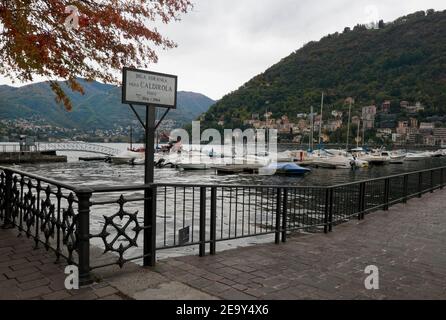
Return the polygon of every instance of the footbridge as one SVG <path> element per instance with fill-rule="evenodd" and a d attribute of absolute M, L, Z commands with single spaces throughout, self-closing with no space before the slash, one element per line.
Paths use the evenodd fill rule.
<path fill-rule="evenodd" d="M 106 155 L 116 155 L 120 153 L 119 149 L 109 147 L 97 144 L 82 142 L 73 141 L 73 142 L 48 143 L 40 143 L 36 144 L 37 151 L 71 151 L 92 153 Z"/>

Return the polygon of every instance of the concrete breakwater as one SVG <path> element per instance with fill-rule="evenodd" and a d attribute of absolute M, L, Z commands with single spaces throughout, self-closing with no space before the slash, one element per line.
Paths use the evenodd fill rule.
<path fill-rule="evenodd" d="M 35 152 L 25 151 L 20 152 L 0 152 L 0 164 L 9 164 L 32 163 L 41 163 L 62 162 L 67 162 L 67 156 L 61 156 L 57 155 L 55 151 Z"/>

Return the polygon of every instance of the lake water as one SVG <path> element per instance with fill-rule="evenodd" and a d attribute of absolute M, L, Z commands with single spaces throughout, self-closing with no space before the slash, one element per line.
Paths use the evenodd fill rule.
<path fill-rule="evenodd" d="M 351 170 L 347 169 L 313 169 L 311 173 L 303 177 L 263 176 L 259 175 L 217 175 L 211 171 L 199 172 L 181 171 L 174 169 L 155 169 L 155 182 L 163 183 L 212 184 L 274 185 L 319 186 L 337 184 L 424 169 L 446 165 L 446 158 L 432 158 L 421 161 L 411 162 Z M 58 154 L 67 155 L 68 163 L 37 164 L 37 165 L 26 164 L 13 166 L 17 169 L 33 173 L 75 186 L 88 186 L 105 185 L 109 186 L 142 184 L 144 179 L 144 166 L 116 165 L 103 162 L 86 162 L 78 161 L 78 157 L 91 156 L 91 154 L 75 152 L 58 152 Z M 173 204 L 168 204 L 169 215 L 163 217 L 161 213 L 157 213 L 157 242 L 162 243 L 162 231 L 167 220 L 167 226 L 165 232 L 171 236 L 178 235 L 179 226 L 185 222 L 179 217 L 175 218 L 171 215 Z M 111 205 L 92 207 L 91 216 L 91 234 L 100 233 L 104 225 L 104 215 L 109 216 L 117 212 L 118 207 L 116 203 Z M 218 243 L 217 250 L 219 251 L 260 242 L 272 242 L 272 236 L 263 236 Z M 187 254 L 197 254 L 197 246 L 157 251 L 158 259 Z M 142 202 L 126 203 L 126 211 L 143 213 Z M 138 239 L 139 248 L 133 248 L 128 252 L 129 256 L 141 255 L 142 235 Z M 128 144 L 104 144 L 104 145 L 125 151 Z M 116 201 L 120 194 L 107 194 L 101 199 Z M 92 243 L 100 247 L 104 246 L 99 238 L 93 238 Z M 142 197 L 142 192 L 126 193 L 126 196 Z M 176 204 L 179 212 L 184 204 L 189 205 L 186 200 Z M 289 146 L 280 146 L 279 151 L 293 149 Z M 143 221 L 142 214 L 138 214 L 138 220 L 142 225 Z M 198 227 L 195 232 L 197 237 Z M 190 223 L 190 218 L 186 223 Z"/>
<path fill-rule="evenodd" d="M 330 185 L 413 171 L 446 165 L 446 158 L 433 158 L 420 161 L 405 162 L 404 164 L 392 164 L 384 166 L 375 166 L 355 170 L 343 169 L 315 169 L 309 174 L 303 177 L 266 176 L 256 175 L 217 175 L 211 171 L 200 172 L 182 171 L 170 168 L 162 169 L 155 169 L 155 182 L 169 183 L 212 184 L 279 185 Z M 115 165 L 103 162 L 78 162 L 79 157 L 92 156 L 92 154 L 76 152 L 58 152 L 58 154 L 67 155 L 69 163 L 61 163 L 39 164 L 35 165 L 25 164 L 16 167 L 23 170 L 75 185 L 89 186 L 100 185 L 131 185 L 144 183 L 144 166 Z M 102 144 L 111 147 L 125 151 L 128 144 Z M 279 146 L 279 152 L 292 148 L 289 146 Z"/>

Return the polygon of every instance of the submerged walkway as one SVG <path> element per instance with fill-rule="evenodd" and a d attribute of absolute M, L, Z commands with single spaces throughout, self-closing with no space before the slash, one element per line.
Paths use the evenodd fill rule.
<path fill-rule="evenodd" d="M 123 273 L 114 280 L 112 275 L 110 281 L 132 297 L 142 299 L 173 298 L 263 299 L 446 299 L 446 191 L 441 190 L 434 193 L 424 195 L 422 199 L 411 199 L 407 205 L 399 204 L 392 207 L 387 211 L 378 211 L 370 214 L 362 221 L 354 220 L 334 228 L 334 232 L 328 235 L 318 234 L 297 236 L 289 239 L 287 243 L 278 245 L 273 244 L 259 245 L 222 252 L 202 258 L 195 256 L 168 259 L 159 262 L 154 270 L 140 268 L 131 284 L 138 283 L 138 278 L 146 281 L 130 288 L 125 282 L 133 275 Z M 379 290 L 366 290 L 364 284 L 366 276 L 364 272 L 367 265 L 376 265 L 379 269 Z M 175 288 L 182 289 L 175 293 Z"/>
<path fill-rule="evenodd" d="M 354 220 L 335 227 L 333 233 L 304 235 L 290 237 L 286 243 L 278 245 L 273 244 L 259 245 L 220 252 L 215 256 L 198 257 L 194 256 L 167 259 L 159 262 L 155 268 L 144 268 L 130 263 L 122 270 L 111 268 L 99 270 L 106 281 L 75 291 L 64 290 L 63 265 L 54 265 L 54 255 L 42 249 L 32 251 L 33 241 L 25 238 L 17 238 L 17 230 L 0 230 L 0 299 L 222 299 L 446 299 L 446 190 L 424 195 L 422 199 L 411 199 L 407 205 L 399 204 L 392 207 L 386 212 L 380 211 L 369 214 L 363 221 Z M 379 267 L 379 290 L 366 290 L 364 284 L 366 276 L 364 270 L 369 264 Z"/>

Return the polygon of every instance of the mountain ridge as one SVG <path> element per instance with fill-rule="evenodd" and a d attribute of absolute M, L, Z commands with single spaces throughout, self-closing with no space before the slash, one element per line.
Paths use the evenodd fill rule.
<path fill-rule="evenodd" d="M 85 95 L 73 92 L 66 86 L 65 82 L 60 82 L 71 100 L 73 105 L 73 110 L 69 112 L 56 102 L 48 82 L 40 82 L 17 87 L 5 85 L 0 85 L 0 113 L 3 120 L 9 119 L 28 118 L 36 117 L 56 126 L 81 129 L 108 129 L 116 125 L 126 126 L 136 119 L 129 107 L 121 103 L 121 87 L 80 79 L 79 80 L 85 91 Z M 202 94 L 190 91 L 179 91 L 177 109 L 170 111 L 166 119 L 174 120 L 179 127 L 191 121 L 207 110 L 215 101 Z"/>
<path fill-rule="evenodd" d="M 363 25 L 325 36 L 318 41 L 311 41 L 245 83 L 238 89 L 226 95 L 212 106 L 202 117 L 204 127 L 218 126 L 218 122 L 223 121 L 225 126 L 239 126 L 254 113 L 262 115 L 266 110 L 271 111 L 276 118 L 284 114 L 293 119 L 298 112 L 309 112 L 311 104 L 316 108 L 320 103 L 321 92 L 325 92 L 325 104 L 345 110 L 344 100 L 348 97 L 356 98 L 356 106 L 377 105 L 386 100 L 390 100 L 396 112 L 400 101 L 420 102 L 426 105 L 427 114 L 446 113 L 446 35 L 442 30 L 446 30 L 446 11 L 438 12 L 429 10 L 416 12 L 388 23 L 380 22 L 378 29 L 370 29 Z"/>

